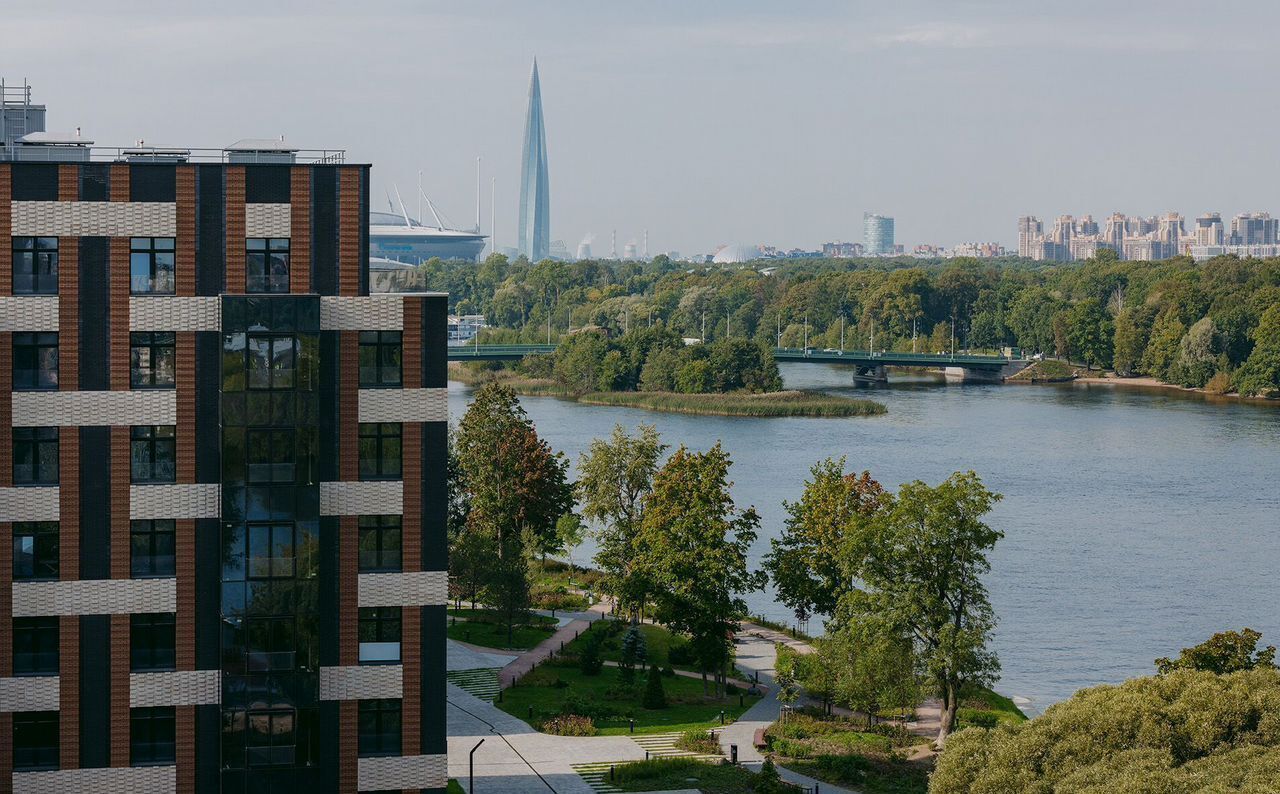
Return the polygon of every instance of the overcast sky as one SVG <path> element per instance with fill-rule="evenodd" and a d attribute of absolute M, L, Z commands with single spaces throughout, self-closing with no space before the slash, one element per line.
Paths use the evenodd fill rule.
<path fill-rule="evenodd" d="M 432 2 L 281 3 L 220 0 L 189 11 L 182 2 L 65 2 L 7 4 L 0 27 L 0 76 L 30 79 L 55 131 L 80 127 L 100 144 L 220 146 L 240 138 L 279 136 L 302 147 L 346 148 L 350 158 L 374 163 L 374 206 L 385 207 L 384 191 L 396 182 L 412 213 L 418 169 L 432 198 L 458 226 L 474 223 L 474 157 L 483 156 L 483 228 L 489 231 L 489 179 L 497 177 L 498 245 L 514 245 L 520 149 L 530 62 L 539 59 L 549 150 L 553 236 L 573 248 L 592 232 L 597 254 L 607 253 L 610 229 L 622 244 L 650 230 L 650 251 L 708 252 L 728 241 L 814 248 L 828 240 L 860 240 L 863 211 L 894 215 L 900 243 L 1016 242 L 1016 216 L 1125 213 L 1280 210 L 1276 193 L 1280 2 L 1177 0 L 774 2 L 743 0 Z"/>

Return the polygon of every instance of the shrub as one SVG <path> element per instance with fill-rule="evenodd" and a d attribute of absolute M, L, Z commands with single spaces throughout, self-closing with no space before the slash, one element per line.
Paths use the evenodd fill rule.
<path fill-rule="evenodd" d="M 843 783 L 858 784 L 865 782 L 872 765 L 867 759 L 856 755 L 824 755 L 817 758 L 816 762 L 819 769 L 825 777 L 829 776 Z"/>
<path fill-rule="evenodd" d="M 678 665 L 683 666 L 694 664 L 696 660 L 695 656 L 688 642 L 682 642 L 680 643 L 674 643 L 670 646 L 668 656 L 668 661 L 670 665 L 674 666 Z"/>
<path fill-rule="evenodd" d="M 957 711 L 957 716 L 961 727 L 965 727 L 994 728 L 998 723 L 998 717 L 995 713 L 971 708 L 962 708 Z"/>
<path fill-rule="evenodd" d="M 542 732 L 553 735 L 566 736 L 593 736 L 597 734 L 596 726 L 590 717 L 574 714 L 563 714 L 544 721 L 541 726 Z"/>
<path fill-rule="evenodd" d="M 595 720 L 602 720 L 612 718 L 615 714 L 615 710 L 604 702 L 589 700 L 579 694 L 570 692 L 562 703 L 560 711 L 560 716 L 578 716 L 585 717 Z"/>
<path fill-rule="evenodd" d="M 710 755 L 720 753 L 719 743 L 704 729 L 691 729 L 682 733 L 675 743 L 677 748 L 689 752 Z"/>
<path fill-rule="evenodd" d="M 603 666 L 603 662 L 598 641 L 590 640 L 584 646 L 579 657 L 579 666 L 583 674 L 589 676 L 594 676 L 600 674 Z"/>
<path fill-rule="evenodd" d="M 1231 375 L 1225 371 L 1219 370 L 1209 379 L 1204 388 L 1207 393 L 1218 395 L 1225 394 L 1231 391 L 1233 387 Z"/>
<path fill-rule="evenodd" d="M 642 704 L 646 709 L 664 709 L 667 705 L 664 688 L 661 677 L 655 668 L 650 667 Z"/>

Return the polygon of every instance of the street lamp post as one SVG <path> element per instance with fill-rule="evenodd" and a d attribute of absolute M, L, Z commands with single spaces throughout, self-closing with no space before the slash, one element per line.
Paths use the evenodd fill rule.
<path fill-rule="evenodd" d="M 472 748 L 469 754 L 469 790 L 470 794 L 474 794 L 474 754 L 485 741 L 482 737 L 479 742 Z"/>

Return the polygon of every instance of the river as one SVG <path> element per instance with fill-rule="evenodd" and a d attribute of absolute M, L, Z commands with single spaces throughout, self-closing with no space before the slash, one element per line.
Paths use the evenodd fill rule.
<path fill-rule="evenodd" d="M 1152 661 L 1225 629 L 1248 626 L 1264 633 L 1264 642 L 1280 643 L 1280 409 L 1220 401 L 1180 393 L 1097 386 L 946 385 L 926 378 L 897 381 L 887 387 L 852 387 L 846 370 L 817 364 L 783 364 L 786 386 L 872 396 L 890 409 L 881 417 L 844 419 L 695 417 L 619 408 L 586 406 L 554 398 L 522 399 L 540 434 L 574 463 L 593 438 L 606 436 L 615 424 L 655 423 L 666 442 L 703 450 L 720 440 L 733 459 L 734 498 L 740 506 L 753 505 L 762 516 L 761 534 L 751 553 L 756 565 L 783 524 L 783 500 L 798 499 L 810 466 L 823 457 L 847 455 L 849 470 L 867 469 L 887 488 L 918 478 L 935 484 L 957 470 L 975 469 L 989 488 L 1005 495 L 988 520 L 1006 535 L 993 552 L 987 582 L 999 624 L 993 640 L 1004 670 L 996 689 L 1038 711 L 1084 687 L 1153 672 Z M 746 597 L 752 612 L 787 621 L 791 614 L 766 591 Z M 471 389 L 450 383 L 450 412 L 455 422 L 465 409 Z M 581 564 L 594 552 L 588 542 L 573 555 Z"/>

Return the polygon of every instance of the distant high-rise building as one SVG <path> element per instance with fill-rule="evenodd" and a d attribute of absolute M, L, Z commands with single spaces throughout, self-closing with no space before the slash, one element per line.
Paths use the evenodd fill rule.
<path fill-rule="evenodd" d="M 637 243 L 633 239 L 624 245 L 623 254 L 623 260 L 633 260 L 637 259 Z"/>
<path fill-rule="evenodd" d="M 538 69 L 534 59 L 529 87 L 526 124 L 523 144 L 518 232 L 518 250 L 533 263 L 549 256 L 549 217 L 550 213 L 547 153 Z"/>
<path fill-rule="evenodd" d="M 1018 219 L 1018 253 L 1019 257 L 1033 258 L 1033 248 L 1043 236 L 1043 224 L 1036 216 L 1023 216 Z"/>
<path fill-rule="evenodd" d="M 1195 244 L 1203 246 L 1220 245 L 1224 244 L 1224 228 L 1220 212 L 1212 212 L 1196 217 Z"/>
<path fill-rule="evenodd" d="M 868 256 L 892 255 L 895 251 L 894 238 L 894 218 L 871 213 L 864 213 L 864 253 Z"/>
<path fill-rule="evenodd" d="M 1259 213 L 1240 213 L 1233 218 L 1231 226 L 1230 243 L 1234 245 L 1261 245 L 1277 243 L 1278 221 L 1265 212 Z"/>

